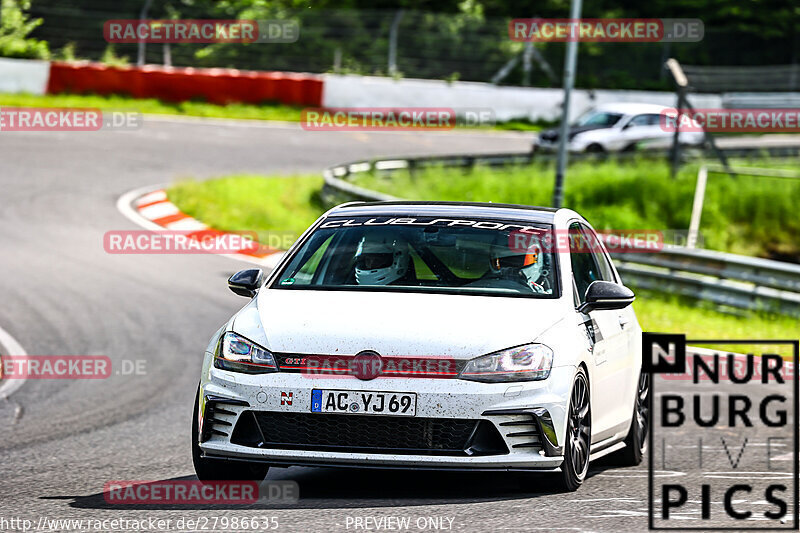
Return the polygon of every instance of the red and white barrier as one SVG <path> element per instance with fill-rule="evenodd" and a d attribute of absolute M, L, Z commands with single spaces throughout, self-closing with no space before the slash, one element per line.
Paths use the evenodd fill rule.
<path fill-rule="evenodd" d="M 471 108 L 491 109 L 498 121 L 520 118 L 554 120 L 559 118 L 563 92 L 559 89 L 508 87 L 500 87 L 487 83 L 428 80 L 328 74 L 322 75 L 209 68 L 180 68 L 151 65 L 140 67 L 114 67 L 88 62 L 52 62 L 4 59 L 0 58 L 0 92 L 26 92 L 35 94 L 60 93 L 126 94 L 139 98 L 155 98 L 166 101 L 177 102 L 195 99 L 217 104 L 278 102 L 289 105 L 332 108 L 397 107 L 435 108 L 445 105 L 458 111 Z M 674 105 L 674 93 L 653 91 L 577 90 L 573 92 L 572 114 L 576 115 L 594 106 L 605 103 L 630 101 Z M 721 95 L 695 95 L 693 102 L 696 107 L 722 107 Z"/>
<path fill-rule="evenodd" d="M 62 93 L 127 94 L 137 98 L 156 98 L 166 101 L 177 102 L 197 99 L 217 104 L 225 104 L 237 102 L 256 104 L 267 102 L 278 102 L 289 105 L 314 106 L 321 105 L 323 81 L 320 76 L 293 73 L 246 71 L 227 69 L 176 68 L 149 65 L 141 67 L 114 67 L 93 63 L 73 63 L 55 62 L 51 64 L 47 90 L 49 94 Z"/>
<path fill-rule="evenodd" d="M 0 93 L 26 93 L 38 95 L 45 94 L 47 86 L 50 68 L 50 63 L 46 61 L 4 58 L 0 58 Z"/>
<path fill-rule="evenodd" d="M 292 106 L 322 106 L 323 80 L 321 76 L 309 74 L 250 71 L 227 69 L 178 68 L 149 65 L 141 67 L 115 67 L 89 62 L 51 62 L 0 58 L 0 93 L 14 93 L 47 94 L 70 93 L 76 94 L 89 93 L 102 95 L 121 94 L 141 98 L 154 98 L 171 102 L 179 102 L 195 99 L 217 104 L 240 103 L 260 104 L 267 102 L 277 102 Z"/>

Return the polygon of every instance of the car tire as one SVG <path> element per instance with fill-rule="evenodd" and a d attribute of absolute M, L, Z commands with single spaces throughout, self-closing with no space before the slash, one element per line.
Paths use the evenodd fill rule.
<path fill-rule="evenodd" d="M 560 487 L 566 491 L 572 492 L 577 490 L 582 484 L 588 471 L 591 442 L 591 415 L 589 387 L 587 375 L 583 367 L 579 367 L 571 390 L 564 445 L 564 461 L 561 466 L 561 472 L 559 480 Z"/>
<path fill-rule="evenodd" d="M 199 434 L 198 421 L 200 389 L 199 385 L 195 398 L 192 422 L 192 456 L 194 468 L 198 481 L 221 481 L 225 480 L 254 481 L 260 482 L 266 478 L 269 468 L 266 464 L 203 458 L 199 443 Z"/>
<path fill-rule="evenodd" d="M 604 154 L 606 151 L 603 146 L 597 143 L 593 143 L 587 146 L 585 151 L 588 153 L 595 154 Z"/>
<path fill-rule="evenodd" d="M 637 466 L 641 463 L 648 446 L 648 434 L 650 427 L 650 406 L 649 401 L 650 385 L 648 373 L 641 372 L 639 377 L 633 415 L 629 431 L 625 439 L 625 448 L 617 453 L 615 463 L 620 466 Z"/>

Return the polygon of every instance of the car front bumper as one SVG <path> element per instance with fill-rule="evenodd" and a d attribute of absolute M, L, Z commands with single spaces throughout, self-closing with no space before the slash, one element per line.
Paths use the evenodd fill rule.
<path fill-rule="evenodd" d="M 558 468 L 563 460 L 562 451 L 570 390 L 575 371 L 573 366 L 553 368 L 548 379 L 540 381 L 494 384 L 480 383 L 457 379 L 405 378 L 379 378 L 365 382 L 354 377 L 314 376 L 283 372 L 253 375 L 209 367 L 201 385 L 201 449 L 205 457 L 267 462 L 276 465 L 312 465 L 446 469 L 549 470 Z M 502 450 L 474 454 L 471 448 L 459 453 L 404 450 L 400 452 L 359 448 L 354 441 L 353 448 L 335 449 L 306 443 L 302 446 L 279 446 L 268 443 L 242 445 L 237 436 L 248 418 L 259 419 L 259 414 L 287 416 L 291 418 L 338 417 L 331 425 L 331 418 L 324 419 L 326 426 L 336 432 L 337 421 L 358 415 L 343 414 L 311 413 L 311 397 L 313 389 L 417 393 L 415 428 L 425 419 L 443 425 L 455 421 L 475 421 L 476 428 L 491 429 L 502 444 Z M 409 417 L 367 415 L 371 418 L 383 418 L 389 427 L 405 427 L 396 420 Z M 262 435 L 269 430 L 261 425 Z M 352 428 L 352 420 L 346 424 Z"/>
<path fill-rule="evenodd" d="M 533 144 L 534 150 L 538 150 L 544 152 L 554 152 L 558 150 L 559 144 L 558 140 L 554 141 L 535 140 Z M 571 141 L 567 143 L 567 151 L 574 153 L 578 153 L 583 151 L 584 147 L 576 145 Z"/>

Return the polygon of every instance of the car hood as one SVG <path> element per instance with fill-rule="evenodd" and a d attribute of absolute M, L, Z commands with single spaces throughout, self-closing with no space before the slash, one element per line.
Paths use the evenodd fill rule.
<path fill-rule="evenodd" d="M 233 323 L 233 330 L 277 353 L 353 355 L 364 350 L 373 350 L 382 355 L 443 356 L 464 359 L 531 342 L 563 317 L 568 308 L 561 299 L 545 299 L 446 294 L 262 289 L 257 297 L 237 315 Z"/>
<path fill-rule="evenodd" d="M 571 139 L 578 134 L 589 131 L 603 129 L 610 129 L 610 126 L 601 126 L 595 125 L 593 126 L 570 126 L 568 129 L 568 139 Z M 559 137 L 559 129 L 548 129 L 550 130 L 545 130 L 540 133 L 539 138 L 546 141 L 553 142 L 557 141 Z"/>

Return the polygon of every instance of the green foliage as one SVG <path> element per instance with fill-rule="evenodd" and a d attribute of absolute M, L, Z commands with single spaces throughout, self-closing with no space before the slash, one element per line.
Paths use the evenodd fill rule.
<path fill-rule="evenodd" d="M 30 9 L 30 0 L 0 0 L 0 57 L 35 59 L 48 59 L 50 55 L 48 44 L 44 41 L 29 37 L 30 33 L 43 23 L 41 19 L 35 19 L 31 20 L 26 11 Z"/>
<path fill-rule="evenodd" d="M 75 42 L 72 41 L 65 44 L 59 51 L 54 54 L 54 59 L 62 61 L 77 61 L 77 48 Z"/>
<path fill-rule="evenodd" d="M 105 64 L 109 66 L 127 66 L 130 62 L 128 56 L 117 56 L 115 52 L 113 44 L 109 44 L 105 49 L 101 57 L 100 61 Z"/>
<path fill-rule="evenodd" d="M 151 3 L 149 18 L 228 19 L 296 19 L 300 25 L 300 38 L 296 43 L 272 44 L 254 43 L 178 44 L 171 47 L 173 63 L 178 66 L 215 67 L 282 71 L 331 72 L 336 50 L 341 50 L 341 71 L 347 73 L 387 75 L 389 29 L 398 9 L 405 9 L 399 28 L 397 67 L 406 77 L 487 81 L 512 58 L 519 57 L 524 45 L 508 38 L 508 20 L 519 17 L 567 18 L 570 0 L 542 0 L 527 4 L 509 0 L 274 0 L 165 0 Z M 672 89 L 670 77 L 663 71 L 663 59 L 671 56 L 688 65 L 761 65 L 797 63 L 798 51 L 796 35 L 800 34 L 800 5 L 789 0 L 600 0 L 583 3 L 584 18 L 698 18 L 706 25 L 702 43 L 581 43 L 578 48 L 577 88 Z M 66 10 L 64 0 L 35 0 L 33 8 L 46 19 L 33 35 L 49 42 L 53 49 L 61 48 L 70 40 L 76 40 L 85 59 L 99 60 L 107 44 L 102 35 L 103 23 L 110 18 L 136 18 L 145 0 L 116 0 L 112 2 L 75 2 Z M 535 64 L 531 81 L 534 87 L 560 86 L 565 43 L 536 43 L 536 48 L 555 71 L 556 79 L 551 81 Z M 523 69 L 520 61 L 501 83 L 518 86 L 523 81 Z M 162 46 L 147 46 L 146 62 L 162 62 Z M 137 44 L 117 44 L 116 53 L 136 58 Z"/>

